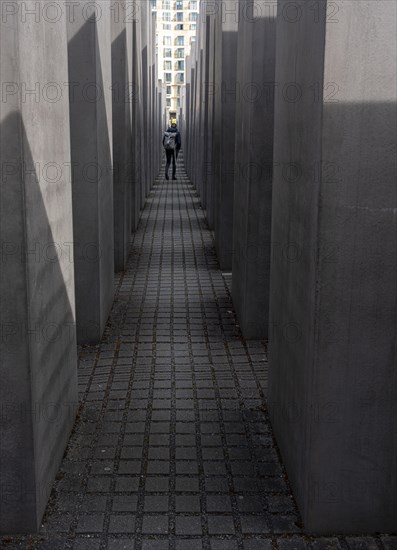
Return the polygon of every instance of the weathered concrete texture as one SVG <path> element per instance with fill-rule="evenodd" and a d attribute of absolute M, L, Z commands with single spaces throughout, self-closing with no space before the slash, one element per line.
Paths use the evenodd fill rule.
<path fill-rule="evenodd" d="M 203 93 L 203 84 L 205 81 L 205 69 L 203 55 L 203 42 L 205 45 L 205 12 L 200 12 L 199 17 L 199 22 L 196 45 L 195 60 L 195 71 L 196 75 L 195 82 L 196 89 L 195 94 L 195 108 L 193 132 L 194 132 L 193 169 L 192 183 L 196 188 L 200 196 L 201 203 L 205 209 L 205 199 L 202 182 L 203 166 L 203 142 L 202 137 L 205 108 Z"/>
<path fill-rule="evenodd" d="M 214 190 L 213 189 L 215 242 L 220 266 L 222 270 L 232 270 L 232 254 L 234 178 L 235 133 L 237 79 L 237 41 L 238 19 L 239 15 L 238 4 L 235 0 L 227 0 L 221 3 L 221 14 L 215 18 L 215 62 L 214 99 L 214 134 L 212 170 Z"/>
<path fill-rule="evenodd" d="M 149 2 L 141 1 L 139 4 L 139 17 L 141 40 L 141 87 L 142 93 L 141 98 L 142 100 L 141 105 L 142 127 L 141 138 L 143 141 L 143 147 L 141 148 L 142 176 L 141 180 L 140 207 L 142 209 L 144 205 L 148 190 L 147 183 L 150 178 L 149 174 L 150 170 L 150 165 L 148 156 L 148 152 L 146 147 L 149 141 L 149 89 L 149 69 L 150 55 L 149 50 L 150 46 L 149 31 Z"/>
<path fill-rule="evenodd" d="M 215 87 L 215 31 L 216 19 L 215 14 L 211 14 L 207 19 L 208 33 L 207 53 L 208 63 L 208 79 L 205 85 L 205 90 L 207 106 L 207 118 L 205 123 L 204 142 L 204 149 L 205 157 L 203 178 L 206 189 L 207 205 L 206 214 L 208 222 L 210 228 L 213 229 L 215 224 L 215 184 L 214 180 L 213 151 L 214 123 Z"/>
<path fill-rule="evenodd" d="M 161 164 L 163 123 L 161 125 L 161 115 L 163 96 L 161 83 L 158 79 L 158 74 L 156 64 L 156 46 L 155 42 L 156 16 L 151 10 L 148 0 L 138 0 L 133 5 L 127 6 L 127 10 L 133 16 L 130 53 L 132 58 L 131 80 L 130 80 L 132 132 L 132 191 L 131 208 L 132 216 L 131 225 L 133 232 L 137 227 L 141 210 L 145 203 L 146 198 L 152 186 Z"/>
<path fill-rule="evenodd" d="M 132 168 L 132 131 L 131 106 L 132 96 L 129 84 L 131 80 L 132 66 L 131 51 L 132 43 L 131 36 L 126 36 L 132 34 L 132 25 L 131 21 L 126 22 L 126 17 L 121 15 L 126 13 L 126 0 L 119 0 L 114 4 L 111 18 L 112 62 L 112 86 L 113 142 L 113 180 L 114 214 L 114 254 L 115 272 L 123 271 L 126 265 L 131 235 Z"/>
<path fill-rule="evenodd" d="M 74 421 L 77 398 L 75 317 L 73 260 L 72 203 L 70 176 L 70 139 L 68 122 L 69 116 L 68 94 L 55 86 L 45 86 L 49 82 L 63 83 L 68 81 L 66 27 L 64 19 L 52 24 L 42 18 L 20 25 L 20 14 L 8 15 L 1 20 L 1 81 L 9 83 L 3 91 L 0 116 L 0 144 L 2 175 L 0 183 L 2 265 L 0 283 L 0 319 L 2 330 L 0 345 L 0 398 L 1 406 L 0 441 L 0 533 L 24 533 L 37 531 Z"/>
<path fill-rule="evenodd" d="M 273 146 L 275 53 L 276 19 L 273 13 L 274 2 L 267 0 L 261 0 L 255 4 L 247 0 L 240 2 L 241 16 L 239 20 L 237 81 L 238 85 L 235 152 L 235 177 L 233 231 L 232 296 L 243 334 L 246 338 L 258 339 L 268 337 L 268 318 L 270 271 L 271 213 Z"/>
<path fill-rule="evenodd" d="M 296 2 L 300 18 L 293 24 L 280 15 L 278 22 L 276 80 L 279 84 L 275 109 L 276 114 L 274 152 L 275 165 L 292 169 L 276 171 L 274 182 L 272 239 L 274 243 L 271 279 L 271 322 L 274 328 L 270 346 L 270 372 L 269 405 L 274 430 L 306 528 L 315 532 L 395 532 L 397 528 L 397 412 L 395 344 L 396 297 L 396 188 L 395 184 L 396 92 L 396 3 L 387 1 L 363 1 L 342 2 L 339 12 L 325 18 L 325 3 L 321 4 L 321 18 L 316 22 L 307 2 Z M 279 10 L 281 14 L 289 2 L 281 0 Z M 294 89 L 285 86 L 293 81 Z"/>
<path fill-rule="evenodd" d="M 182 112 L 185 119 L 186 167 L 200 196 L 202 207 L 207 209 L 207 217 L 209 224 L 213 228 L 215 215 L 214 206 L 213 162 L 212 158 L 213 150 L 213 143 L 214 105 L 215 101 L 214 86 L 215 54 L 215 30 L 217 7 L 203 3 L 199 18 L 196 42 L 192 46 L 190 55 L 186 61 L 186 82 L 189 87 L 189 95 L 185 94 L 182 106 Z M 187 104 L 189 100 L 189 108 Z"/>
<path fill-rule="evenodd" d="M 91 343 L 99 341 L 104 329 L 113 298 L 114 268 L 114 226 L 113 203 L 111 60 L 111 39 L 110 4 L 99 2 L 81 1 L 75 9 L 75 18 L 68 18 L 69 82 L 77 83 L 70 96 L 71 151 L 73 167 L 73 219 L 75 248 L 74 253 L 76 284 L 77 337 L 80 343 Z"/>
<path fill-rule="evenodd" d="M 139 221 L 141 200 L 142 186 L 141 180 L 144 178 L 144 169 L 142 161 L 143 149 L 143 130 L 142 101 L 142 95 L 141 76 L 142 72 L 141 45 L 141 29 L 139 21 L 134 19 L 132 33 L 132 47 L 130 51 L 132 52 L 132 76 L 131 80 L 132 108 L 131 114 L 132 122 L 132 153 L 133 159 L 131 214 L 131 221 L 132 231 L 136 230 Z"/>
<path fill-rule="evenodd" d="M 198 140 L 197 183 L 203 208 L 207 209 L 208 202 L 207 191 L 207 176 L 208 140 L 210 139 L 209 128 L 209 105 L 210 101 L 209 94 L 209 83 L 211 71 L 210 68 L 210 53 L 211 31 L 211 17 L 204 12 L 202 16 L 205 23 L 201 26 L 202 32 L 200 39 L 201 50 L 200 53 L 200 80 L 198 81 L 200 88 L 199 116 L 200 118 Z"/>

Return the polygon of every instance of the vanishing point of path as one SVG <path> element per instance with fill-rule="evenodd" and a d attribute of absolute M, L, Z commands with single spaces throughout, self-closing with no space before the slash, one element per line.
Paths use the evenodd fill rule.
<path fill-rule="evenodd" d="M 246 343 L 240 336 L 227 282 L 219 269 L 212 239 L 197 194 L 181 168 L 176 182 L 158 179 L 148 199 L 132 244 L 127 271 L 117 279 L 116 297 L 104 338 L 100 346 L 80 349 L 79 380 L 81 407 L 52 495 L 44 520 L 41 537 L 31 537 L 19 542 L 14 538 L 3 539 L 4 547 L 91 550 L 270 550 L 315 549 L 364 550 L 396 548 L 396 537 L 307 537 L 302 531 L 300 518 L 290 492 L 272 436 L 265 406 L 267 367 L 264 345 L 260 342 Z"/>

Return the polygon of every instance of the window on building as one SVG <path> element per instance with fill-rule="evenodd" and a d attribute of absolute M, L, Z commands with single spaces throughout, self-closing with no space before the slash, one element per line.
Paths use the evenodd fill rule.
<path fill-rule="evenodd" d="M 177 107 L 179 108 L 181 105 L 181 101 L 179 97 L 177 100 Z"/>
<path fill-rule="evenodd" d="M 163 56 L 164 58 L 171 57 L 172 57 L 172 49 L 170 48 L 164 48 L 163 51 Z"/>
<path fill-rule="evenodd" d="M 176 44 L 179 46 L 184 46 L 184 36 L 177 36 L 176 39 Z"/>
<path fill-rule="evenodd" d="M 164 23 L 163 26 L 163 30 L 172 30 L 172 26 L 171 23 Z"/>
<path fill-rule="evenodd" d="M 176 21 L 179 22 L 183 22 L 184 20 L 184 13 L 182 12 L 177 12 L 176 15 Z"/>
<path fill-rule="evenodd" d="M 185 56 L 185 52 L 184 48 L 177 48 L 175 51 L 175 57 L 178 58 L 183 59 Z"/>
<path fill-rule="evenodd" d="M 163 0 L 163 10 L 170 10 L 171 8 L 171 0 Z"/>
<path fill-rule="evenodd" d="M 171 85 L 167 85 L 166 88 L 166 93 L 167 95 L 171 95 L 172 91 L 172 87 Z"/>
<path fill-rule="evenodd" d="M 176 76 L 176 82 L 182 84 L 184 83 L 184 73 L 177 73 Z"/>
<path fill-rule="evenodd" d="M 166 21 L 171 21 L 171 12 L 169 11 L 164 11 L 163 14 L 163 20 Z"/>
<path fill-rule="evenodd" d="M 163 45 L 171 46 L 170 45 L 172 44 L 172 40 L 171 36 L 167 35 L 163 37 Z"/>
<path fill-rule="evenodd" d="M 192 36 L 191 38 L 190 36 L 190 43 L 191 45 L 196 42 L 196 36 Z"/>
<path fill-rule="evenodd" d="M 177 66 L 176 70 L 180 71 L 184 71 L 185 67 L 185 62 L 183 61 L 177 61 Z"/>
<path fill-rule="evenodd" d="M 198 13 L 192 12 L 190 13 L 189 14 L 189 20 L 192 21 L 196 22 L 198 18 Z"/>
<path fill-rule="evenodd" d="M 164 70 L 168 70 L 168 71 L 172 70 L 172 62 L 167 60 L 165 61 L 164 62 Z"/>
<path fill-rule="evenodd" d="M 166 98 L 166 105 L 167 107 L 171 107 L 171 98 Z"/>
<path fill-rule="evenodd" d="M 190 2 L 189 6 L 190 10 L 198 10 L 198 5 L 197 0 L 190 0 Z"/>
<path fill-rule="evenodd" d="M 190 26 L 190 30 L 197 30 L 197 24 L 195 23 L 191 23 Z"/>
<path fill-rule="evenodd" d="M 172 80 L 172 73 L 170 72 L 165 72 L 164 74 L 164 78 L 166 82 L 171 82 Z"/>
<path fill-rule="evenodd" d="M 183 0 L 177 0 L 176 3 L 176 10 L 183 10 Z"/>
<path fill-rule="evenodd" d="M 184 25 L 179 23 L 175 25 L 175 30 L 180 31 L 180 30 L 184 30 Z"/>

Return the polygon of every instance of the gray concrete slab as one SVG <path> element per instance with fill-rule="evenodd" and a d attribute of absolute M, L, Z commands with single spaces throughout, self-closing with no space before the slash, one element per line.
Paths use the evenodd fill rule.
<path fill-rule="evenodd" d="M 208 222 L 210 228 L 213 229 L 215 225 L 215 193 L 214 170 L 213 148 L 214 130 L 215 83 L 215 36 L 216 14 L 211 14 L 208 18 L 208 42 L 207 46 L 208 50 L 208 79 L 206 85 L 206 93 L 208 105 L 205 139 L 206 155 L 204 167 L 204 180 L 206 188 L 207 204 L 206 214 Z"/>
<path fill-rule="evenodd" d="M 227 0 L 221 4 L 219 12 L 216 17 L 215 42 L 214 123 L 214 139 L 212 168 L 214 187 L 213 193 L 215 242 L 221 270 L 232 270 L 233 231 L 234 167 L 237 84 L 237 37 L 239 10 L 235 0 Z"/>
<path fill-rule="evenodd" d="M 113 7 L 114 11 L 111 18 L 112 62 L 112 87 L 113 159 L 113 193 L 114 215 L 114 263 L 116 272 L 123 271 L 126 266 L 131 235 L 131 204 L 132 170 L 132 134 L 131 105 L 132 97 L 130 93 L 129 78 L 132 69 L 128 66 L 132 61 L 127 48 L 131 46 L 131 38 L 126 35 L 132 33 L 132 22 L 127 22 L 125 17 L 114 15 L 126 13 L 126 0 L 118 0 Z"/>
<path fill-rule="evenodd" d="M 271 214 L 273 143 L 274 97 L 275 77 L 275 50 L 276 20 L 273 12 L 268 12 L 269 0 L 261 0 L 255 3 L 245 1 L 239 2 L 242 15 L 239 19 L 238 42 L 239 54 L 237 72 L 238 93 L 235 135 L 234 195 L 232 285 L 232 296 L 244 337 L 250 339 L 266 338 L 268 334 L 268 319 L 270 272 Z"/>
<path fill-rule="evenodd" d="M 41 17 L 31 20 L 29 24 L 21 24 L 21 13 L 14 9 L 3 16 L 0 23 L 1 81 L 6 84 L 0 106 L 0 237 L 2 248 L 0 279 L 0 322 L 2 335 L 0 341 L 0 399 L 1 407 L 0 432 L 0 534 L 37 532 L 74 422 L 77 402 L 77 375 L 73 257 L 72 201 L 68 89 L 62 85 L 68 82 L 66 22 L 64 18 L 52 23 Z"/>
<path fill-rule="evenodd" d="M 338 9 L 315 20 L 307 2 L 296 2 L 295 22 L 291 23 L 286 16 L 287 2 L 281 1 L 277 35 L 277 83 L 274 150 L 275 174 L 273 191 L 272 258 L 270 320 L 273 334 L 270 343 L 269 406 L 274 430 L 306 529 L 318 533 L 370 533 L 397 530 L 397 463 L 396 446 L 397 390 L 395 344 L 396 300 L 396 110 L 396 4 L 388 1 L 364 1 L 335 4 Z"/>
<path fill-rule="evenodd" d="M 103 333 L 113 298 L 114 266 L 114 240 L 112 132 L 111 51 L 110 4 L 90 2 L 84 0 L 75 5 L 75 17 L 68 17 L 68 38 L 69 82 L 76 83 L 70 96 L 71 151 L 73 167 L 73 201 L 74 253 L 76 289 L 77 338 L 80 343 L 96 343 Z"/>
<path fill-rule="evenodd" d="M 133 158 L 132 163 L 133 167 L 132 180 L 131 221 L 132 231 L 136 231 L 140 215 L 142 187 L 142 180 L 145 176 L 145 172 L 142 160 L 144 143 L 143 136 L 143 118 L 141 106 L 142 104 L 142 87 L 141 83 L 142 79 L 141 72 L 142 63 L 141 56 L 141 29 L 139 21 L 134 19 L 132 33 L 132 77 L 131 81 L 132 99 L 132 130 L 133 134 L 132 141 L 132 152 Z"/>

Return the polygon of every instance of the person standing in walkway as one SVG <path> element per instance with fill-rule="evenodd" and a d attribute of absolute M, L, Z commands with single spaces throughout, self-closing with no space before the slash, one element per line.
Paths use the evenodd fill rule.
<path fill-rule="evenodd" d="M 173 120 L 170 126 L 165 133 L 163 139 L 163 145 L 165 149 L 167 162 L 165 170 L 165 176 L 166 180 L 170 180 L 168 174 L 170 165 L 172 159 L 173 167 L 173 174 L 172 179 L 177 181 L 176 174 L 176 163 L 181 145 L 181 138 L 180 133 L 177 128 L 176 120 Z"/>

